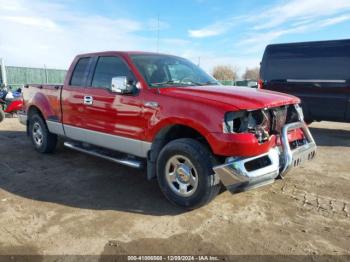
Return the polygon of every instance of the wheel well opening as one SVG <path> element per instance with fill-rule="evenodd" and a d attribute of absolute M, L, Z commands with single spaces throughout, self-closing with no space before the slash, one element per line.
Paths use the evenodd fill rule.
<path fill-rule="evenodd" d="M 211 151 L 210 146 L 205 137 L 201 135 L 198 131 L 190 127 L 182 125 L 174 125 L 169 128 L 163 137 L 163 146 L 167 144 L 167 143 L 176 139 L 185 138 L 191 138 L 196 140 L 207 146 Z"/>
<path fill-rule="evenodd" d="M 38 114 L 44 121 L 45 117 L 44 119 L 43 115 L 39 109 L 40 108 L 38 108 L 35 106 L 30 106 L 28 110 L 28 114 L 26 115 L 28 115 L 27 126 L 27 135 L 29 135 L 29 121 L 32 115 L 33 116 L 34 114 Z"/>
<path fill-rule="evenodd" d="M 147 163 L 148 168 L 147 175 L 148 179 L 154 178 L 156 176 L 156 172 L 155 167 L 158 156 L 160 152 L 165 145 L 171 141 L 182 138 L 190 138 L 194 139 L 198 141 L 204 145 L 212 152 L 211 148 L 206 138 L 202 135 L 196 130 L 190 127 L 182 125 L 173 125 L 162 129 L 158 134 L 152 143 L 152 147 L 148 155 L 148 165 Z"/>
<path fill-rule="evenodd" d="M 28 110 L 28 117 L 29 117 L 36 113 L 38 114 L 44 119 L 42 114 L 40 110 L 35 106 L 30 106 L 30 108 Z"/>

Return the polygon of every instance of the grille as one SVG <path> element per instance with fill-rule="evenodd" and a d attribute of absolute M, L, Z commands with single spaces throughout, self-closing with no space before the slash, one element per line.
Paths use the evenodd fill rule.
<path fill-rule="evenodd" d="M 287 107 L 280 107 L 278 108 L 274 108 L 270 110 L 271 118 L 271 127 L 270 129 L 272 133 L 276 134 L 280 134 L 284 125 L 285 125 L 287 116 Z"/>

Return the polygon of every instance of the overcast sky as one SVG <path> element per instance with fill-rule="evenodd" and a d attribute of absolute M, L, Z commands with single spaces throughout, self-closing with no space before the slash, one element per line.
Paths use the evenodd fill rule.
<path fill-rule="evenodd" d="M 48 1 L 26 0 L 0 0 L 0 57 L 4 57 L 7 65 L 27 66 L 59 68 L 66 69 L 75 55 L 79 53 L 106 50 L 134 50 L 157 51 L 157 40 L 158 16 L 160 17 L 159 28 L 159 52 L 175 54 L 186 57 L 197 63 L 200 56 L 201 66 L 209 72 L 217 64 L 237 65 L 243 70 L 247 67 L 257 66 L 261 59 L 265 46 L 270 43 L 350 38 L 350 0 L 293 0 L 289 1 L 269 0 L 234 1 L 230 0 L 147 0 L 110 0 L 102 1 L 74 0 Z"/>

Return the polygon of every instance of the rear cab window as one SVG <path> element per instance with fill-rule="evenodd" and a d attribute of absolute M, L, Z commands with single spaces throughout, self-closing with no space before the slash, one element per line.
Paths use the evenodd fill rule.
<path fill-rule="evenodd" d="M 91 57 L 83 57 L 85 58 L 80 58 L 76 64 L 76 65 L 72 74 L 71 80 L 70 81 L 70 85 L 73 86 L 86 86 L 87 84 L 87 79 L 89 71 L 90 61 L 91 63 Z"/>

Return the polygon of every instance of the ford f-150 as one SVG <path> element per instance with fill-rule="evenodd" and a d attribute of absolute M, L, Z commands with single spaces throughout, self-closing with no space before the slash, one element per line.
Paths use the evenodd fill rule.
<path fill-rule="evenodd" d="M 161 190 L 170 201 L 185 208 L 193 209 L 205 204 L 217 195 L 222 184 L 233 192 L 242 191 L 271 183 L 282 177 L 290 170 L 315 157 L 316 145 L 304 121 L 299 99 L 293 96 L 275 92 L 241 87 L 222 86 L 213 78 L 188 60 L 174 56 L 155 53 L 137 52 L 101 52 L 81 55 L 77 56 L 70 67 L 63 85 L 52 85 L 30 84 L 23 89 L 23 110 L 19 115 L 20 122 L 24 124 L 36 150 L 42 153 L 50 153 L 55 150 L 58 135 L 63 138 L 66 147 L 136 168 L 145 168 L 148 179 L 157 178 Z"/>

